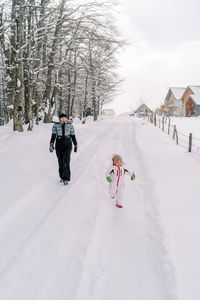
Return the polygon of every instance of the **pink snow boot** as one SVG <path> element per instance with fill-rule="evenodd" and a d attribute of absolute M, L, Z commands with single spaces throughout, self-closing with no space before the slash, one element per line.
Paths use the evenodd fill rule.
<path fill-rule="evenodd" d="M 122 208 L 124 207 L 120 204 L 116 204 L 116 207 L 121 208 Z"/>

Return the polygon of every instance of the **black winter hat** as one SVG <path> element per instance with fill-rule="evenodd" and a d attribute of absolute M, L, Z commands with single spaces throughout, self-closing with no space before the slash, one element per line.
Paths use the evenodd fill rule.
<path fill-rule="evenodd" d="M 60 112 L 59 114 L 59 118 L 66 117 L 67 119 L 67 114 L 66 116 L 65 112 Z"/>

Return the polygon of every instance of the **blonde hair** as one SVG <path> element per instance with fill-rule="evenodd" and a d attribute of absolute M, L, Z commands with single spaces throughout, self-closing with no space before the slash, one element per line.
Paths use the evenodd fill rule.
<path fill-rule="evenodd" d="M 114 164 L 118 161 L 122 161 L 123 163 L 122 158 L 121 156 L 116 154 L 116 156 L 115 154 L 112 158 Z"/>

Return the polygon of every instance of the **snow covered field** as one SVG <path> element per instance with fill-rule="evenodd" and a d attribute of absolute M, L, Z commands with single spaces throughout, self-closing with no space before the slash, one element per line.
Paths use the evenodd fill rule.
<path fill-rule="evenodd" d="M 194 137 L 195 137 L 200 139 L 200 117 L 187 117 L 189 118 L 183 117 L 171 117 L 171 119 L 172 123 L 176 125 L 179 130 L 180 128 L 180 131 L 186 134 L 193 133 Z"/>
<path fill-rule="evenodd" d="M 0 128 L 0 196 L 0 299 L 7 300 L 139 300 L 200 300 L 200 263 L 199 259 L 200 245 L 199 193 L 200 153 L 187 153 L 185 149 L 177 146 L 170 137 L 144 120 L 124 118 L 115 118 L 94 122 L 89 122 L 84 125 L 74 122 L 79 147 L 77 154 L 72 152 L 72 180 L 68 187 L 60 184 L 57 172 L 57 160 L 55 155 L 48 152 L 49 142 L 52 125 L 41 125 L 32 132 L 11 133 L 11 124 Z M 135 171 L 136 178 L 133 182 L 127 178 L 125 204 L 123 209 L 117 209 L 107 194 L 108 185 L 105 180 L 105 173 L 110 164 L 112 153 L 121 154 L 129 168 Z"/>
<path fill-rule="evenodd" d="M 192 151 L 197 152 L 200 154 L 200 118 L 198 117 L 187 117 L 189 118 L 183 117 L 170 117 L 171 125 L 171 132 L 170 130 L 171 136 L 173 131 L 173 127 L 175 124 L 178 132 L 178 134 L 179 144 L 186 149 L 188 149 L 189 135 L 191 132 L 192 134 Z M 167 121 L 165 125 L 165 130 L 167 133 L 168 128 L 168 124 L 169 120 L 167 118 Z"/>

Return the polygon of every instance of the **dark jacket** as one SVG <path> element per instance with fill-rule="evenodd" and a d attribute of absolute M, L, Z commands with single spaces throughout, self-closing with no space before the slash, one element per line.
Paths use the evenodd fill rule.
<path fill-rule="evenodd" d="M 64 123 L 60 121 L 61 122 L 58 122 L 53 125 L 51 138 L 50 143 L 54 144 L 54 143 L 56 139 L 56 149 L 62 149 L 64 150 L 70 146 L 71 146 L 71 141 L 73 142 L 74 146 L 77 145 L 77 139 L 76 141 L 74 126 L 68 121 Z"/>

